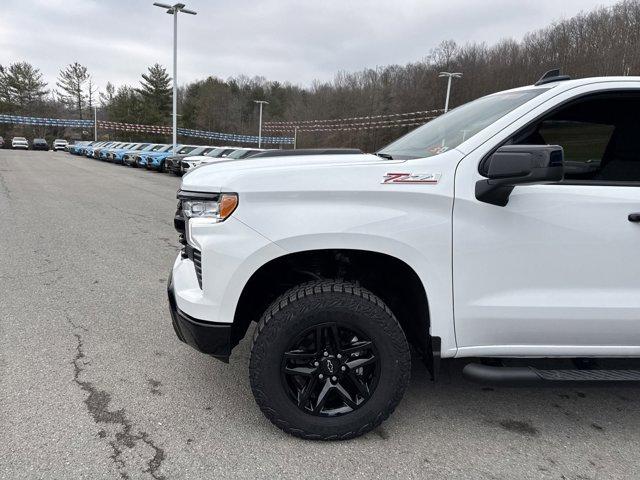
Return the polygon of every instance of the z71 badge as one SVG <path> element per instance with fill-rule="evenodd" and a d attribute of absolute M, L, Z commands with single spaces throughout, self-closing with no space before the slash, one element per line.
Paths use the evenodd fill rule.
<path fill-rule="evenodd" d="M 387 173 L 384 177 L 382 184 L 437 184 L 441 177 L 441 173 Z"/>

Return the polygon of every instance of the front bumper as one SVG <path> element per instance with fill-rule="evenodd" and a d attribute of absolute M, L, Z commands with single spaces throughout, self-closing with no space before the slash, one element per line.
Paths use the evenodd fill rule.
<path fill-rule="evenodd" d="M 169 276 L 168 289 L 168 294 L 171 318 L 174 330 L 180 340 L 201 352 L 210 355 L 223 361 L 228 362 L 231 351 L 237 342 L 232 343 L 232 325 L 203 321 L 192 317 L 181 311 L 177 306 L 173 284 L 173 274 Z"/>

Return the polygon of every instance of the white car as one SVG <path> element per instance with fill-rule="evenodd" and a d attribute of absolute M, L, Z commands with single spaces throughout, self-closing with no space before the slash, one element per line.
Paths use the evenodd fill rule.
<path fill-rule="evenodd" d="M 640 77 L 612 77 L 571 80 L 555 71 L 547 74 L 534 85 L 493 94 L 459 107 L 418 128 L 374 154 L 359 154 L 268 157 L 221 163 L 215 168 L 198 168 L 183 178 L 175 224 L 184 247 L 174 263 L 168 289 L 172 318 L 178 338 L 199 350 L 226 361 L 253 321 L 258 322 L 252 341 L 249 377 L 257 403 L 273 424 L 294 435 L 312 439 L 342 439 L 358 436 L 376 427 L 392 413 L 409 383 L 411 343 L 437 380 L 440 363 L 453 358 L 492 359 L 491 363 L 476 361 L 465 366 L 464 374 L 475 381 L 514 384 L 556 384 L 560 382 L 640 381 L 640 370 L 607 368 L 604 357 L 640 357 L 640 138 L 636 112 L 640 111 Z M 576 359 L 574 365 L 535 367 L 537 357 Z M 519 358 L 520 368 L 501 363 L 504 358 Z"/>
<path fill-rule="evenodd" d="M 53 151 L 64 150 L 66 150 L 68 145 L 68 141 L 64 139 L 55 139 L 53 143 L 53 148 L 52 146 Z"/>
<path fill-rule="evenodd" d="M 213 163 L 218 162 L 226 158 L 231 153 L 239 149 L 236 147 L 217 147 L 205 155 L 197 155 L 185 157 L 181 162 L 181 169 L 182 173 L 186 173 L 204 163 Z"/>
<path fill-rule="evenodd" d="M 29 148 L 29 144 L 28 140 L 24 137 L 13 137 L 12 140 L 12 149 L 23 149 L 28 150 Z"/>

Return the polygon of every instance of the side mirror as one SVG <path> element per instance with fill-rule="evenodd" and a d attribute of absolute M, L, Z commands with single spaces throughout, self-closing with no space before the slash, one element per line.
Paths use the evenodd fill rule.
<path fill-rule="evenodd" d="M 513 188 L 518 185 L 528 185 L 553 183 L 561 181 L 564 175 L 563 149 L 559 146 L 547 145 L 511 145 L 502 147 L 481 162 L 479 170 L 480 174 L 488 179 L 476 182 L 475 193 L 477 200 L 499 206 L 506 206 Z"/>

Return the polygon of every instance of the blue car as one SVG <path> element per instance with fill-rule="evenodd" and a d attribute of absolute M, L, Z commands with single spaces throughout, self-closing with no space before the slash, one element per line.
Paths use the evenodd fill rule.
<path fill-rule="evenodd" d="M 145 154 L 161 151 L 169 146 L 165 144 L 151 144 L 151 145 L 141 150 L 125 152 L 123 155 L 122 160 L 123 165 L 127 166 L 138 167 L 138 160 L 141 155 L 147 155 Z"/>
<path fill-rule="evenodd" d="M 161 172 L 167 171 L 167 167 L 169 166 L 170 160 L 173 156 L 172 150 L 150 157 L 146 165 L 146 169 L 155 170 Z M 198 155 L 209 147 L 194 145 L 176 145 L 176 155 L 182 156 L 189 155 Z"/>
<path fill-rule="evenodd" d="M 94 158 L 102 160 L 106 160 L 106 153 L 112 149 L 123 148 L 128 148 L 134 146 L 135 144 L 131 142 L 116 142 L 116 143 L 106 146 L 101 147 L 94 150 L 93 155 Z"/>
<path fill-rule="evenodd" d="M 119 142 L 119 143 L 112 145 L 108 147 L 104 147 L 94 151 L 94 157 L 103 160 L 108 160 L 108 153 L 113 150 L 123 148 L 134 148 L 138 143 L 129 142 L 125 143 Z"/>
<path fill-rule="evenodd" d="M 115 149 L 111 149 L 107 152 L 106 156 L 106 160 L 110 162 L 118 164 L 122 164 L 123 162 L 124 155 L 128 153 L 134 153 L 139 151 L 143 151 L 153 146 L 153 144 L 147 143 L 136 143 L 130 147 L 126 147 Z"/>
<path fill-rule="evenodd" d="M 75 144 L 69 149 L 70 153 L 77 155 L 84 155 L 85 151 L 85 149 L 98 143 L 100 142 L 92 142 L 83 141 Z"/>
<path fill-rule="evenodd" d="M 120 142 L 108 141 L 110 142 L 97 142 L 90 146 L 87 146 L 84 150 L 84 155 L 89 158 L 93 158 L 94 156 L 94 152 L 98 149 L 103 148 L 107 148 L 116 144 Z"/>
<path fill-rule="evenodd" d="M 127 143 L 123 145 L 115 146 L 106 149 L 102 149 L 99 154 L 99 158 L 106 161 L 113 162 L 115 161 L 115 152 L 121 152 L 128 151 L 143 148 L 150 144 L 144 143 L 137 142 L 139 143 Z"/>
<path fill-rule="evenodd" d="M 149 161 L 153 162 L 156 157 L 158 158 L 158 161 L 167 157 L 172 154 L 172 145 L 168 145 L 154 152 L 143 152 L 136 156 L 136 166 L 142 168 L 147 166 Z M 182 147 L 182 145 L 177 145 L 177 149 Z"/>

